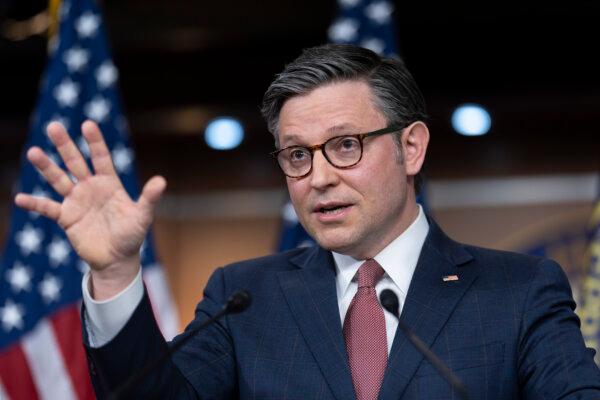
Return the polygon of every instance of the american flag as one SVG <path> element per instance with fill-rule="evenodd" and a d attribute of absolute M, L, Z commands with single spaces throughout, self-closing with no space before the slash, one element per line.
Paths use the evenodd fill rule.
<path fill-rule="evenodd" d="M 393 16 L 394 6 L 390 1 L 382 0 L 338 0 L 338 12 L 327 33 L 329 41 L 333 43 L 340 43 L 357 45 L 371 50 L 379 54 L 389 57 L 398 57 L 395 27 Z M 282 217 L 282 227 L 277 250 L 282 251 L 302 246 L 308 246 L 315 243 L 301 225 L 289 200 L 283 208 Z"/>
<path fill-rule="evenodd" d="M 0 264 L 0 399 L 94 399 L 82 343 L 79 314 L 82 275 L 89 267 L 77 257 L 63 232 L 56 223 L 41 216 L 13 207 L 8 238 Z M 134 154 L 129 144 L 127 123 L 123 114 L 117 86 L 118 72 L 111 60 L 99 9 L 93 0 L 67 0 L 61 4 L 59 32 L 52 41 L 47 68 L 41 83 L 39 99 L 32 120 L 26 147 L 38 146 L 45 150 L 55 162 L 64 168 L 45 133 L 45 128 L 50 121 L 58 120 L 67 128 L 89 163 L 89 150 L 78 129 L 84 120 L 90 118 L 98 123 L 112 154 L 115 166 L 129 195 L 135 199 L 139 193 L 134 165 Z M 156 262 L 152 237 L 148 236 L 142 249 L 143 276 L 160 326 L 166 338 L 171 338 L 178 330 L 177 317 L 161 267 Z M 16 191 L 62 200 L 23 157 L 20 177 Z"/>
<path fill-rule="evenodd" d="M 338 14 L 328 31 L 329 41 L 333 43 L 341 43 L 357 45 L 371 50 L 381 55 L 389 57 L 398 56 L 397 42 L 393 15 L 394 7 L 391 1 L 383 0 L 338 0 Z"/>

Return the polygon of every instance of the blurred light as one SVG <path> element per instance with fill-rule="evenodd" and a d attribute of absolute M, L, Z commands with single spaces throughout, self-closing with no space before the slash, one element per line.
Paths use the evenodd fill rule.
<path fill-rule="evenodd" d="M 244 138 L 244 131 L 240 122 L 234 118 L 228 117 L 220 117 L 209 122 L 205 130 L 205 140 L 209 147 L 218 150 L 229 150 L 238 147 Z"/>
<path fill-rule="evenodd" d="M 455 131 L 462 135 L 469 136 L 478 136 L 486 134 L 489 130 L 491 126 L 491 118 L 489 113 L 482 106 L 475 104 L 463 104 L 456 108 L 452 115 L 451 122 Z"/>

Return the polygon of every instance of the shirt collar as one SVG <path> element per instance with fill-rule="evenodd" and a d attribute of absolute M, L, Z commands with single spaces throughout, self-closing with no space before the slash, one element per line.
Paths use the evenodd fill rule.
<path fill-rule="evenodd" d="M 402 292 L 402 294 L 406 295 L 423 245 L 429 230 L 429 226 L 421 205 L 417 205 L 419 210 L 417 217 L 410 226 L 379 253 L 374 258 L 382 267 L 388 276 L 398 287 Z M 360 266 L 366 260 L 357 260 L 348 255 L 332 252 L 336 266 L 336 283 L 338 296 L 345 293 Z"/>

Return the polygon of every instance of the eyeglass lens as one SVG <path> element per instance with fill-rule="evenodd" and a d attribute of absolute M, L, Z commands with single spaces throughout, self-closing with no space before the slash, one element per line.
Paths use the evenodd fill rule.
<path fill-rule="evenodd" d="M 351 166 L 355 164 L 360 160 L 362 153 L 362 143 L 357 137 L 349 136 L 338 137 L 332 138 L 323 144 L 322 149 L 327 160 L 334 166 L 343 168 Z M 306 174 L 311 170 L 313 153 L 309 148 L 297 146 L 286 149 L 278 154 L 279 163 L 285 174 L 292 177 L 298 177 Z"/>

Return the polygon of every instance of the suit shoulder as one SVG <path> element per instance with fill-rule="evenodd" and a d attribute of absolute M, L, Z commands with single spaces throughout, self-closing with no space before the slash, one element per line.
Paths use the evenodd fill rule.
<path fill-rule="evenodd" d="M 500 250 L 464 244 L 462 246 L 470 253 L 472 254 L 474 258 L 479 260 L 497 263 L 504 263 L 524 265 L 536 265 L 544 258 L 511 251 Z"/>
<path fill-rule="evenodd" d="M 564 278 L 564 273 L 559 264 L 550 259 L 508 251 L 492 249 L 469 245 L 463 245 L 465 249 L 473 256 L 475 262 L 479 264 L 485 275 L 492 279 L 498 279 L 500 273 L 503 279 L 507 279 L 515 283 L 526 283 L 531 281 L 537 275 L 555 276 L 560 279 Z"/>

